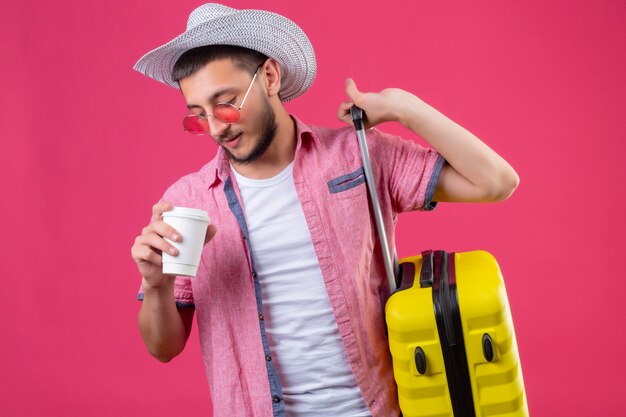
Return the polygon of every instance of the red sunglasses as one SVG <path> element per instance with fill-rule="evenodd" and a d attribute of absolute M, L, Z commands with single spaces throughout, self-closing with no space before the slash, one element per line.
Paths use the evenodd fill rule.
<path fill-rule="evenodd" d="M 255 72 L 248 88 L 241 103 L 238 107 L 233 104 L 221 102 L 216 104 L 213 108 L 213 113 L 211 114 L 205 115 L 201 113 L 196 113 L 191 108 L 183 120 L 183 124 L 184 130 L 196 135 L 208 134 L 210 129 L 208 117 L 213 117 L 224 123 L 229 124 L 237 122 L 240 118 L 240 112 L 247 98 L 261 66 L 259 66 Z"/>

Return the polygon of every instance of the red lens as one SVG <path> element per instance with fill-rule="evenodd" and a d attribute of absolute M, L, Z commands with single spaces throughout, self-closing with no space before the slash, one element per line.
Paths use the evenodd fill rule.
<path fill-rule="evenodd" d="M 189 115 L 183 119 L 183 124 L 185 129 L 191 133 L 196 134 L 206 134 L 209 130 L 208 119 L 194 115 Z"/>
<path fill-rule="evenodd" d="M 214 106 L 213 111 L 213 116 L 225 123 L 233 123 L 239 120 L 240 113 L 235 107 L 230 104 L 224 103 L 219 103 Z"/>

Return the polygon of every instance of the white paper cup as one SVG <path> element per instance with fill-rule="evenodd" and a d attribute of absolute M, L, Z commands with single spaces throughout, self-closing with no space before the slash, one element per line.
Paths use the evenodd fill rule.
<path fill-rule="evenodd" d="M 162 272 L 165 274 L 180 275 L 194 277 L 196 276 L 204 244 L 207 228 L 210 222 L 210 219 L 207 212 L 199 209 L 180 207 L 174 207 L 173 210 L 164 212 L 162 215 L 164 222 L 172 226 L 183 238 L 178 242 L 174 242 L 167 238 L 164 239 L 173 246 L 177 248 L 179 252 L 175 257 L 165 252 L 162 253 Z"/>

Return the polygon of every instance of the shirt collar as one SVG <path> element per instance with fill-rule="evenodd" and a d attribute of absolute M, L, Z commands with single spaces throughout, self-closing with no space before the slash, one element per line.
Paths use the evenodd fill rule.
<path fill-rule="evenodd" d="M 228 158 L 222 147 L 218 145 L 218 150 L 215 159 L 216 163 L 215 168 L 210 171 L 208 178 L 207 186 L 209 189 L 215 186 L 219 179 L 222 183 L 226 181 L 230 174 L 230 166 Z M 296 138 L 297 142 L 296 147 L 296 154 L 304 141 L 315 141 L 317 140 L 311 128 L 296 117 L 292 115 L 290 115 L 295 124 L 296 132 Z"/>

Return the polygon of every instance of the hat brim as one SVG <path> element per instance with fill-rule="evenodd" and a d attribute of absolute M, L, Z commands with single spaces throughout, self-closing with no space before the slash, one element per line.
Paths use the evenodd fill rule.
<path fill-rule="evenodd" d="M 277 60 L 281 66 L 283 73 L 279 95 L 283 101 L 289 101 L 304 93 L 311 85 L 315 77 L 316 69 L 316 61 L 314 51 L 308 38 L 294 22 L 276 13 L 258 10 L 239 10 L 234 13 L 214 18 L 209 21 L 199 24 L 165 44 L 147 53 L 134 65 L 134 69 L 149 77 L 178 89 L 178 83 L 172 79 L 172 70 L 179 57 L 189 49 L 207 45 L 235 45 L 255 50 Z"/>

